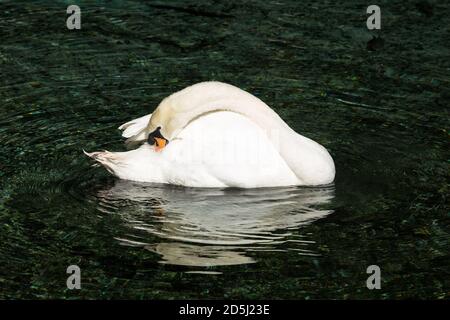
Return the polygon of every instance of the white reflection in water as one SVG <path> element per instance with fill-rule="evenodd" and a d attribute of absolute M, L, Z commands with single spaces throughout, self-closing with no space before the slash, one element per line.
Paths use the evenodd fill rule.
<path fill-rule="evenodd" d="M 111 189 L 99 191 L 99 210 L 119 213 L 132 232 L 116 238 L 124 245 L 142 247 L 162 255 L 161 263 L 177 265 L 203 267 L 255 263 L 253 251 L 288 251 L 292 254 L 314 255 L 314 251 L 308 248 L 313 242 L 307 240 L 306 236 L 300 234 L 299 227 L 324 217 L 333 211 L 324 208 L 334 196 L 334 187 L 301 188 L 297 187 L 252 189 L 206 189 L 188 188 L 149 184 L 118 180 Z"/>

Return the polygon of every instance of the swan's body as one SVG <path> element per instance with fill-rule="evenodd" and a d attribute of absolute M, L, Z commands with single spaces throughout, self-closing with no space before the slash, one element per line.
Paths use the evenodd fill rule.
<path fill-rule="evenodd" d="M 297 185 L 317 185 L 330 183 L 334 180 L 335 170 L 333 161 L 326 149 L 317 143 L 296 133 L 266 104 L 252 95 L 236 87 L 218 82 L 206 82 L 191 86 L 174 94 L 163 100 L 154 113 L 131 121 L 119 127 L 129 143 L 143 143 L 154 129 L 161 126 L 161 134 L 171 142 L 160 152 L 156 152 L 155 147 L 145 143 L 136 150 L 115 153 L 99 152 L 88 154 L 106 167 L 113 174 L 122 179 L 197 187 L 240 187 L 244 188 Z"/>

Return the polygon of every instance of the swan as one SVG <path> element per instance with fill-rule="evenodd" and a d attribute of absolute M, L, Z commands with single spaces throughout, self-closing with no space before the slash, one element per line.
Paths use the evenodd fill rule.
<path fill-rule="evenodd" d="M 121 179 L 137 181 L 170 184 L 192 187 L 226 187 L 249 188 L 306 185 L 311 186 L 328 184 L 334 181 L 335 169 L 333 159 L 325 148 L 316 142 L 295 132 L 265 103 L 251 94 L 232 85 L 220 82 L 210 81 L 195 84 L 175 93 L 164 99 L 152 113 L 125 123 L 119 127 L 128 146 L 141 145 L 137 148 L 126 152 L 94 152 L 85 154 L 100 163 L 112 174 Z"/>

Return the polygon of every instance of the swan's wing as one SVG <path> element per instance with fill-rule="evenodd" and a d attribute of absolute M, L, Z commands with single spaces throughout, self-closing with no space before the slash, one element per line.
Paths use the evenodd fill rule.
<path fill-rule="evenodd" d="M 122 136 L 126 138 L 129 138 L 138 134 L 144 129 L 146 128 L 150 119 L 152 114 L 149 114 L 142 117 L 135 119 L 123 124 L 117 129 L 122 130 L 123 130 Z"/>
<path fill-rule="evenodd" d="M 123 131 L 121 136 L 128 139 L 124 142 L 127 146 L 139 143 L 145 140 L 146 138 L 145 130 L 150 120 L 152 113 L 144 116 L 130 121 L 121 125 L 118 129 Z"/>
<path fill-rule="evenodd" d="M 268 137 L 266 131 L 247 117 L 234 112 L 222 111 L 207 114 L 198 118 L 187 125 L 173 141 L 160 153 L 156 153 L 150 165 L 161 167 L 161 175 L 168 183 L 196 187 L 231 187 L 248 188 L 274 186 L 299 185 L 300 181 L 288 166 L 279 153 L 276 147 Z M 146 154 L 146 159 L 150 162 L 150 157 Z"/>

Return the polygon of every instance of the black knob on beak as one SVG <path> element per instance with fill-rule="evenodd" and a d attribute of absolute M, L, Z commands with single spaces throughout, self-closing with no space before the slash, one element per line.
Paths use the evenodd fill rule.
<path fill-rule="evenodd" d="M 162 136 L 162 134 L 160 132 L 161 127 L 159 127 L 151 133 L 149 134 L 148 139 L 148 143 L 151 145 L 155 145 L 153 144 L 157 143 L 157 142 L 155 138 L 158 138 L 166 140 L 166 144 L 168 144 L 168 140 Z"/>

